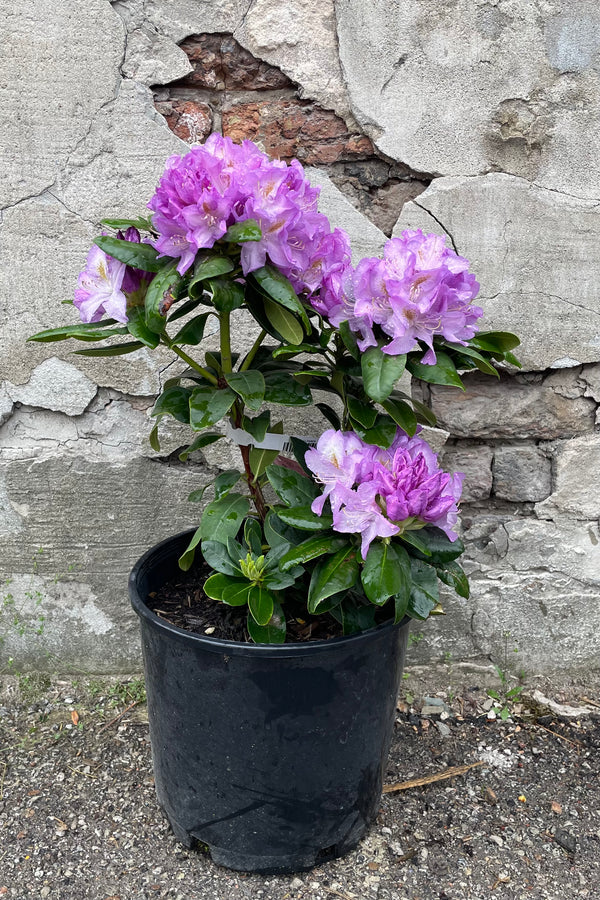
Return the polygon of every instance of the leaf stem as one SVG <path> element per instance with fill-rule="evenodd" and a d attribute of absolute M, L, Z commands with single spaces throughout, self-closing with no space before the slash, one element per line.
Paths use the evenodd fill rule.
<path fill-rule="evenodd" d="M 167 340 L 165 340 L 166 345 L 178 356 L 184 361 L 193 369 L 203 376 L 208 381 L 216 387 L 218 386 L 218 380 L 213 374 L 201 366 L 186 353 L 178 347 Z"/>
<path fill-rule="evenodd" d="M 263 329 L 258 336 L 239 369 L 240 372 L 245 371 L 250 367 L 263 341 L 267 334 L 267 332 Z"/>

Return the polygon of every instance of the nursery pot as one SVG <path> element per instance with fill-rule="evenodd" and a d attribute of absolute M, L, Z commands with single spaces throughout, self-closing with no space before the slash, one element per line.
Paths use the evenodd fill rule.
<path fill-rule="evenodd" d="M 178 840 L 190 848 L 196 838 L 208 845 L 213 861 L 233 869 L 270 873 L 299 871 L 353 849 L 377 814 L 409 629 L 408 618 L 398 625 L 386 624 L 360 634 L 323 641 L 277 645 L 257 645 L 222 640 L 187 632 L 166 622 L 147 608 L 146 597 L 178 573 L 177 560 L 189 541 L 191 532 L 185 532 L 156 545 L 140 559 L 131 572 L 129 588 L 133 607 L 140 618 L 155 782 L 158 799 Z"/>

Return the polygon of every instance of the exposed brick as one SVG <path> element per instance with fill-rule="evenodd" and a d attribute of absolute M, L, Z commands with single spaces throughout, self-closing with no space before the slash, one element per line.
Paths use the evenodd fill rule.
<path fill-rule="evenodd" d="M 259 143 L 269 155 L 289 160 L 294 156 L 307 165 L 332 163 L 345 159 L 350 159 L 370 154 L 374 151 L 368 138 L 349 134 L 343 120 L 334 113 L 323 109 L 310 102 L 292 98 L 273 100 L 262 100 L 246 103 L 232 103 L 223 110 L 223 133 L 235 140 L 247 138 Z"/>
<path fill-rule="evenodd" d="M 257 59 L 248 51 L 241 47 L 233 37 L 225 36 L 221 44 L 222 64 L 226 90 L 269 90 L 289 88 L 295 87 L 292 81 L 277 68 Z"/>
<path fill-rule="evenodd" d="M 212 90 L 255 90 L 259 91 L 290 88 L 294 87 L 293 83 L 278 69 L 256 58 L 239 44 L 230 34 L 206 34 L 191 37 L 182 42 L 181 47 L 188 56 L 193 67 L 193 71 L 178 83 L 184 86 L 191 86 Z"/>
<path fill-rule="evenodd" d="M 187 38 L 181 45 L 181 49 L 186 53 L 194 70 L 178 83 L 188 85 L 211 90 L 224 89 L 225 85 L 221 61 L 221 47 L 223 36 L 218 34 L 205 34 Z"/>
<path fill-rule="evenodd" d="M 203 142 L 211 132 L 213 121 L 212 110 L 207 104 L 190 101 L 173 100 L 157 105 L 158 110 L 164 115 L 170 129 L 183 140 L 189 143 Z"/>

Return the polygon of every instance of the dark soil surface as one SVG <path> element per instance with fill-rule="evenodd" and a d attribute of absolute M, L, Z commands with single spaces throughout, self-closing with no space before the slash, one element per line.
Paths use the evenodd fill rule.
<path fill-rule="evenodd" d="M 600 897 L 600 723 L 593 710 L 600 712 L 599 690 L 577 684 L 561 694 L 542 685 L 546 696 L 576 704 L 590 697 L 591 709 L 569 721 L 558 715 L 531 713 L 528 687 L 518 705 L 497 706 L 474 681 L 439 691 L 429 680 L 427 703 L 412 675 L 406 683 L 416 693 L 400 703 L 386 778 L 388 785 L 437 776 L 451 767 L 481 763 L 460 775 L 384 794 L 377 822 L 355 852 L 306 873 L 286 876 L 245 875 L 216 867 L 201 849 L 187 851 L 177 844 L 157 806 L 154 793 L 146 713 L 141 682 L 41 680 L 33 676 L 8 680 L 0 697 L 0 898 L 56 898 L 62 900 L 229 900 L 245 898 L 264 900 L 485 900 L 556 900 Z"/>
<path fill-rule="evenodd" d="M 166 583 L 160 590 L 150 595 L 148 604 L 155 613 L 170 623 L 190 632 L 206 635 L 221 639 L 242 642 L 248 641 L 246 623 L 248 607 L 233 607 L 211 599 L 205 595 L 202 587 L 212 570 L 205 566 L 181 574 L 177 579 Z M 343 635 L 341 625 L 328 615 L 308 617 L 304 608 L 304 619 L 300 611 L 295 615 L 288 613 L 292 604 L 289 594 L 286 600 L 286 642 L 299 642 L 325 640 Z"/>

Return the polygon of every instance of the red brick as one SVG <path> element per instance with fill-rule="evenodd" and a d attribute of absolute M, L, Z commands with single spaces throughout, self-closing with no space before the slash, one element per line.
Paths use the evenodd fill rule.
<path fill-rule="evenodd" d="M 160 106 L 171 106 L 170 112 L 159 110 L 165 117 L 170 129 L 179 137 L 188 143 L 203 142 L 212 131 L 212 111 L 208 105 L 191 101 L 172 100 L 167 104 L 161 104 Z"/>

